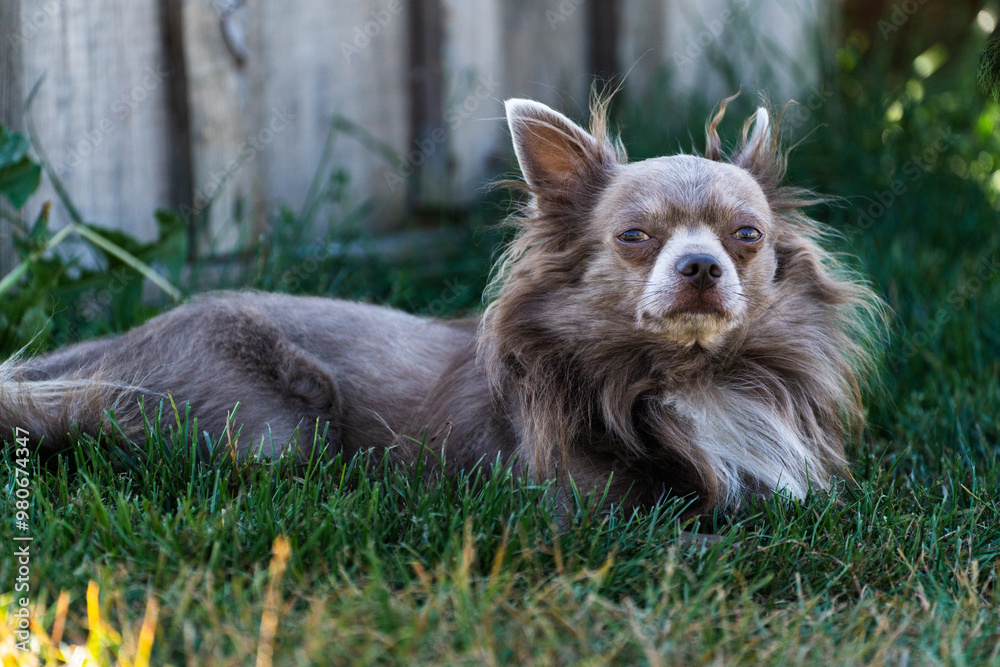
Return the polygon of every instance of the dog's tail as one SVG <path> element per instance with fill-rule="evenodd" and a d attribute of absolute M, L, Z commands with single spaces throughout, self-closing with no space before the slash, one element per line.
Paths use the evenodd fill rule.
<path fill-rule="evenodd" d="M 36 448 L 44 454 L 52 454 L 71 448 L 77 433 L 135 436 L 142 426 L 141 416 L 134 407 L 137 387 L 102 380 L 99 370 L 91 372 L 79 371 L 68 376 L 51 379 L 32 379 L 30 371 L 18 354 L 0 365 L 0 442 L 28 442 L 33 452 Z M 108 415 L 115 415 L 114 428 Z"/>

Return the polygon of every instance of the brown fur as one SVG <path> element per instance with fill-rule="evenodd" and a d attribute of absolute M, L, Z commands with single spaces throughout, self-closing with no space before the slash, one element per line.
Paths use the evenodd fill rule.
<path fill-rule="evenodd" d="M 239 452 L 279 453 L 297 436 L 310 443 L 315 427 L 328 423 L 330 452 L 389 447 L 402 461 L 415 462 L 423 439 L 450 472 L 496 461 L 511 462 L 540 478 L 571 478 L 583 491 L 607 489 L 610 505 L 647 506 L 667 495 L 696 495 L 696 511 L 735 506 L 744 498 L 785 489 L 800 497 L 810 488 L 826 489 L 845 464 L 844 442 L 864 425 L 859 393 L 872 369 L 871 349 L 879 328 L 880 301 L 819 244 L 823 234 L 801 209 L 813 200 L 808 192 L 782 186 L 785 162 L 767 112 L 761 110 L 745 124 L 741 146 L 726 158 L 717 131 L 727 100 L 707 127 L 706 157 L 678 156 L 628 164 L 622 145 L 607 132 L 606 100 L 595 105 L 589 134 L 557 112 L 535 103 L 511 99 L 508 117 L 528 199 L 522 212 L 510 220 L 518 232 L 496 268 L 492 300 L 480 321 L 438 322 L 379 307 L 313 298 L 247 293 L 217 295 L 196 300 L 119 337 L 86 343 L 35 359 L 10 361 L 0 367 L 0 429 L 25 428 L 51 450 L 71 445 L 66 435 L 74 425 L 91 432 L 109 428 L 105 413 L 111 407 L 128 438 L 141 438 L 140 399 L 150 406 L 169 396 L 199 418 L 199 430 L 220 436 L 228 427 L 238 433 Z M 717 285 L 698 292 L 674 272 L 675 255 L 695 247 L 717 253 L 723 276 Z M 760 227 L 764 236 L 751 244 L 730 235 L 740 224 Z M 640 228 L 648 237 L 640 243 L 624 243 L 621 232 Z"/>

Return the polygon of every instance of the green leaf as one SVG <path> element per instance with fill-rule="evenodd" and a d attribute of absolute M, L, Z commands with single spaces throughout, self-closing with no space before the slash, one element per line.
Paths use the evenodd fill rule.
<path fill-rule="evenodd" d="M 167 270 L 177 279 L 186 259 L 188 225 L 185 219 L 175 212 L 161 209 L 154 212 L 158 228 L 158 236 L 157 241 L 150 245 L 150 260 L 154 258 L 162 263 Z"/>
<path fill-rule="evenodd" d="M 105 235 L 123 240 L 127 246 L 137 242 L 121 233 L 97 228 L 91 225 L 75 224 L 71 227 L 82 237 L 108 254 L 115 257 L 126 265 L 140 273 L 176 301 L 182 298 L 181 292 L 168 281 L 149 266 L 120 245 L 108 240 Z"/>
<path fill-rule="evenodd" d="M 26 156 L 30 145 L 29 140 L 23 135 L 15 133 L 9 133 L 5 127 L 0 124 L 0 169 L 19 162 Z"/>
<path fill-rule="evenodd" d="M 49 235 L 49 231 L 48 226 L 51 207 L 50 203 L 46 202 L 42 207 L 28 235 L 32 240 L 40 240 L 47 239 Z"/>
<path fill-rule="evenodd" d="M 25 158 L 11 166 L 0 168 L 0 191 L 10 202 L 14 208 L 19 209 L 24 206 L 28 199 L 38 188 L 41 178 L 41 167 L 34 163 L 29 158 Z"/>
<path fill-rule="evenodd" d="M 37 189 L 40 184 L 41 176 L 41 167 L 28 156 L 29 142 L 25 136 L 15 133 L 9 133 L 6 128 L 0 125 L 0 194 L 4 195 L 16 209 L 20 209 Z"/>

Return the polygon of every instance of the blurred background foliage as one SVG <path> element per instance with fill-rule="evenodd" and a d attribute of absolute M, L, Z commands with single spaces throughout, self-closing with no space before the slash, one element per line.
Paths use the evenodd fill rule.
<path fill-rule="evenodd" d="M 841 251 L 854 256 L 893 309 L 895 329 L 886 354 L 883 388 L 870 399 L 875 438 L 907 446 L 868 448 L 861 469 L 881 456 L 928 479 L 947 461 L 994 456 L 1000 437 L 1000 278 L 1000 107 L 976 88 L 977 61 L 1000 17 L 995 3 L 929 3 L 899 20 L 897 4 L 845 3 L 843 42 L 829 49 L 829 27 L 816 26 L 823 65 L 819 81 L 785 111 L 782 123 L 790 145 L 789 181 L 831 196 L 832 202 L 811 212 L 843 235 Z M 511 210 L 507 193 L 492 191 L 477 206 L 456 218 L 442 215 L 432 236 L 372 238 L 368 203 L 350 201 L 344 170 L 337 168 L 335 151 L 317 173 L 315 188 L 301 211 L 276 208 L 252 252 L 226 261 L 187 261 L 182 220 L 174 213 L 159 211 L 160 240 L 143 245 L 120 233 L 93 229 L 106 243 L 77 234 L 53 242 L 45 208 L 31 227 L 8 213 L 22 264 L 0 290 L 0 356 L 28 347 L 35 352 L 130 328 L 159 312 L 172 301 L 146 280 L 154 269 L 187 294 L 216 288 L 247 288 L 368 300 L 435 316 L 468 313 L 479 308 L 491 260 L 506 234 L 498 225 Z M 669 71 L 658 84 L 642 95 L 620 94 L 615 105 L 616 120 L 632 159 L 699 149 L 707 105 L 673 97 Z M 22 206 L 24 189 L 38 183 L 35 162 L 26 154 L 24 138 L 5 135 L 0 153 L 0 190 L 14 206 Z M 746 86 L 723 125 L 723 135 L 735 142 L 743 122 L 761 98 Z M 742 87 L 722 52 L 711 54 L 719 71 L 732 73 L 731 90 Z M 751 32 L 734 30 L 739 39 L 754 40 Z"/>

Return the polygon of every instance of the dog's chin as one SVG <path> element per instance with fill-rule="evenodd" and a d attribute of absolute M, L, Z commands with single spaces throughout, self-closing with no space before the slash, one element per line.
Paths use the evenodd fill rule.
<path fill-rule="evenodd" d="M 660 315 L 654 316 L 647 313 L 641 317 L 641 326 L 647 330 L 653 332 L 685 347 L 698 346 L 707 349 L 714 349 L 726 333 L 735 326 L 735 320 L 730 313 L 720 307 L 713 305 L 701 303 L 689 305 L 683 308 L 674 308 Z"/>

